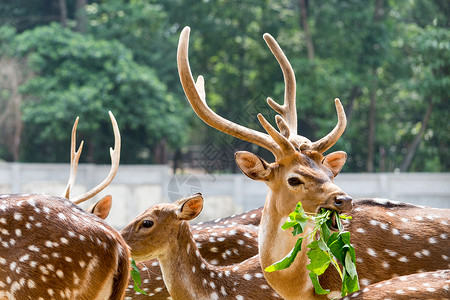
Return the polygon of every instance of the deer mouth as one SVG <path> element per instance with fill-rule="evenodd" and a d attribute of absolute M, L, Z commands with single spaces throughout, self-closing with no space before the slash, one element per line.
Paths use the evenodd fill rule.
<path fill-rule="evenodd" d="M 327 223 L 328 226 L 331 231 L 337 231 L 339 230 L 338 223 L 337 219 L 336 219 L 339 212 L 336 211 L 332 209 L 322 207 L 318 209 L 318 214 L 325 210 L 331 212 L 328 220 Z"/>
<path fill-rule="evenodd" d="M 337 231 L 339 230 L 337 222 L 336 217 L 338 213 L 336 212 L 335 214 L 335 211 L 331 210 L 331 214 L 330 218 L 331 222 L 330 221 L 329 226 L 330 230 Z"/>

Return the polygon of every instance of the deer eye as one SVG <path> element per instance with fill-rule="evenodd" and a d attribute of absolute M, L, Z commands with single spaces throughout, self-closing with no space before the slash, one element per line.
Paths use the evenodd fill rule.
<path fill-rule="evenodd" d="M 145 220 L 142 222 L 142 226 L 146 228 L 149 228 L 153 226 L 154 224 L 155 223 L 151 220 Z"/>
<path fill-rule="evenodd" d="M 297 186 L 303 184 L 303 182 L 297 177 L 292 177 L 288 179 L 288 182 L 290 186 Z"/>

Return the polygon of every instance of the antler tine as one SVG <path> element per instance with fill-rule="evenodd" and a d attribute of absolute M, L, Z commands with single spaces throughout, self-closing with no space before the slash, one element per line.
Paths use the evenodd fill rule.
<path fill-rule="evenodd" d="M 285 83 L 285 87 L 284 104 L 280 105 L 273 100 L 270 96 L 267 101 L 270 106 L 284 118 L 287 123 L 291 133 L 293 136 L 297 135 L 297 122 L 296 99 L 296 83 L 295 74 L 290 63 L 281 48 L 273 37 L 270 34 L 266 33 L 262 36 L 270 49 L 277 60 L 283 73 Z"/>
<path fill-rule="evenodd" d="M 323 153 L 335 144 L 345 130 L 347 121 L 344 109 L 339 99 L 337 97 L 335 100 L 335 104 L 338 117 L 338 122 L 333 130 L 329 134 L 317 141 L 311 144 L 310 149 L 315 150 L 321 153 Z"/>
<path fill-rule="evenodd" d="M 108 186 L 116 174 L 118 169 L 120 160 L 121 140 L 120 132 L 115 118 L 111 111 L 109 111 L 109 114 L 113 128 L 114 133 L 115 141 L 114 149 L 110 148 L 111 164 L 111 168 L 109 173 L 106 179 L 97 186 L 90 191 L 73 199 L 72 201 L 77 204 L 85 201 L 93 197 L 98 193 Z"/>
<path fill-rule="evenodd" d="M 84 142 L 85 141 L 81 141 L 80 145 L 77 151 L 75 151 L 76 143 L 76 132 L 77 126 L 79 119 L 79 117 L 77 117 L 74 123 L 72 131 L 71 140 L 71 150 L 70 171 L 70 176 L 65 190 L 61 196 L 66 198 L 69 199 L 70 193 L 75 181 L 77 173 L 78 162 L 80 157 Z"/>
<path fill-rule="evenodd" d="M 265 119 L 263 115 L 259 113 L 257 116 L 261 124 L 268 133 L 279 146 L 281 149 L 277 148 L 277 152 L 274 154 L 277 159 L 280 159 L 281 157 L 289 155 L 295 152 L 295 148 L 293 146 L 289 141 L 283 134 L 279 132 Z M 287 129 L 287 125 L 284 120 L 281 116 L 277 115 L 276 118 L 277 124 L 279 127 L 283 127 Z"/>
<path fill-rule="evenodd" d="M 209 108 L 205 100 L 203 77 L 199 76 L 196 84 L 193 79 L 189 63 L 188 52 L 190 28 L 187 26 L 181 31 L 177 52 L 177 62 L 180 80 L 186 96 L 195 112 L 202 120 L 210 126 L 218 130 L 235 137 L 255 144 L 264 148 L 274 153 L 279 151 L 276 143 L 268 135 L 255 130 L 244 127 L 228 120 L 218 115 Z"/>

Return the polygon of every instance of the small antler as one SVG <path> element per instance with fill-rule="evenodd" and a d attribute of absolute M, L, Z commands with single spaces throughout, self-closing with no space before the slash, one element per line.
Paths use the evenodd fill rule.
<path fill-rule="evenodd" d="M 61 196 L 66 198 L 69 199 L 71 190 L 74 185 L 75 179 L 76 179 L 78 163 L 81 153 L 84 142 L 85 141 L 81 141 L 80 145 L 77 151 L 75 151 L 76 145 L 76 132 L 77 126 L 79 119 L 79 117 L 77 117 L 74 123 L 72 131 L 71 142 L 71 154 L 70 171 L 70 175 L 68 183 L 65 190 Z"/>
<path fill-rule="evenodd" d="M 338 117 L 338 122 L 333 130 L 327 135 L 319 140 L 311 144 L 311 149 L 323 153 L 334 145 L 338 140 L 345 130 L 347 121 L 344 109 L 339 99 L 337 97 L 335 100 L 335 104 Z"/>
<path fill-rule="evenodd" d="M 87 200 L 93 197 L 98 193 L 108 186 L 114 177 L 117 172 L 120 160 L 121 140 L 119 129 L 116 120 L 113 115 L 111 111 L 109 111 L 109 114 L 113 128 L 114 133 L 115 141 L 114 149 L 110 148 L 111 164 L 111 168 L 109 173 L 106 179 L 97 186 L 91 190 L 84 194 L 72 199 L 72 202 L 78 204 Z"/>

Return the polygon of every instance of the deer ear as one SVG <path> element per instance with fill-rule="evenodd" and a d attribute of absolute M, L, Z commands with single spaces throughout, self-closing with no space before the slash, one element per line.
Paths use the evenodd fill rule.
<path fill-rule="evenodd" d="M 235 155 L 235 160 L 237 164 L 243 173 L 250 178 L 254 180 L 261 181 L 267 181 L 269 176 L 271 173 L 271 169 L 269 164 L 265 161 L 256 155 L 252 153 L 245 151 L 238 151 Z"/>
<path fill-rule="evenodd" d="M 203 199 L 202 194 L 198 193 L 187 198 L 183 199 L 178 202 L 180 204 L 180 208 L 177 214 L 178 219 L 183 220 L 189 221 L 192 220 L 199 215 L 203 208 Z"/>
<path fill-rule="evenodd" d="M 347 155 L 345 152 L 341 151 L 337 151 L 329 154 L 323 158 L 322 162 L 324 166 L 331 170 L 334 176 L 337 176 L 346 162 Z"/>
<path fill-rule="evenodd" d="M 108 216 L 111 209 L 112 203 L 112 196 L 110 195 L 106 195 L 108 196 L 105 196 L 97 202 L 88 208 L 86 211 L 95 215 L 101 218 L 102 219 L 106 219 L 107 215 Z"/>

